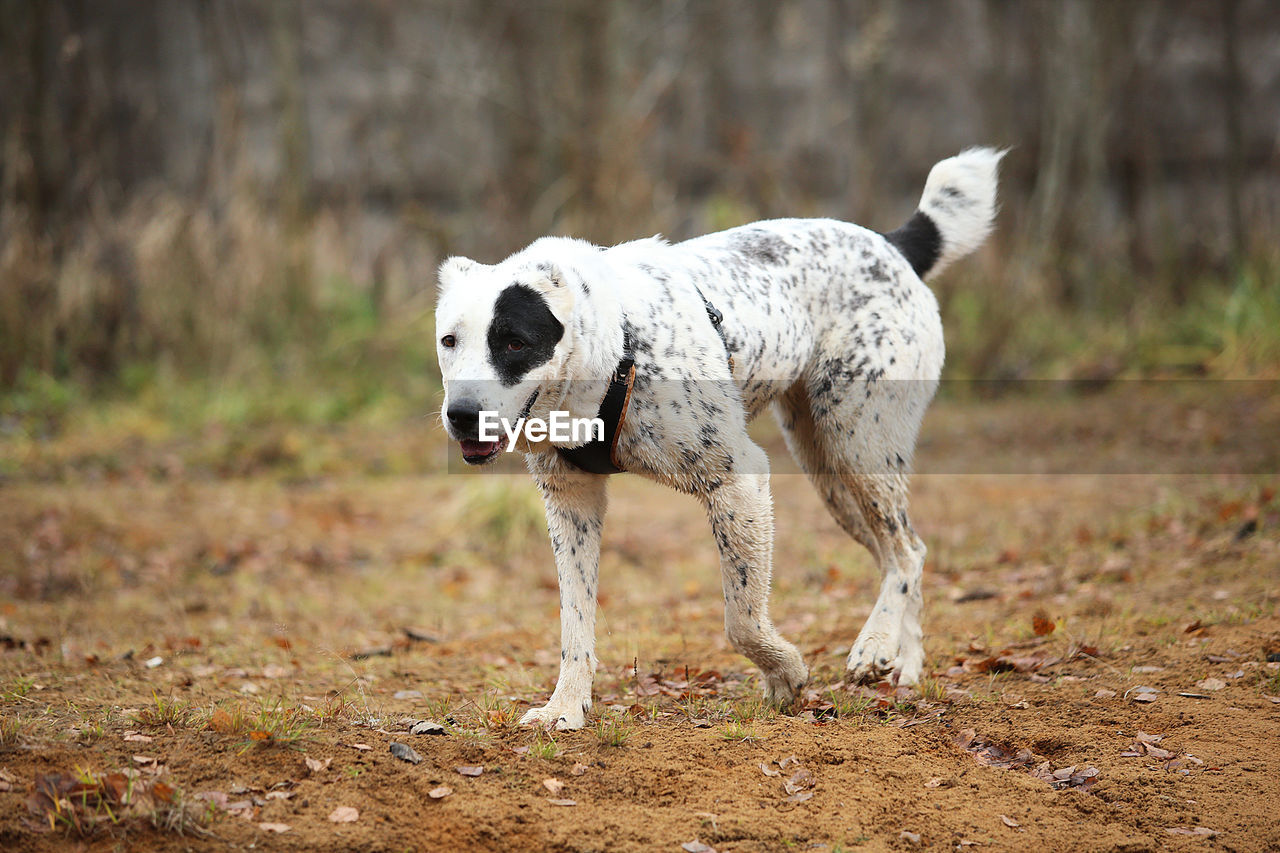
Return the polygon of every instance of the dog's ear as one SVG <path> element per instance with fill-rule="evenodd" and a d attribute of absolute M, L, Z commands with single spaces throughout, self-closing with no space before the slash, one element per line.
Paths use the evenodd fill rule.
<path fill-rule="evenodd" d="M 477 266 L 477 262 L 463 256 L 451 256 L 441 263 L 438 270 L 438 292 L 442 294 L 447 291 L 468 272 L 472 270 Z"/>
<path fill-rule="evenodd" d="M 573 289 L 568 286 L 564 273 L 557 265 L 548 262 L 537 265 L 537 274 L 529 285 L 544 298 L 553 314 L 560 323 L 567 326 L 572 315 L 574 300 Z"/>

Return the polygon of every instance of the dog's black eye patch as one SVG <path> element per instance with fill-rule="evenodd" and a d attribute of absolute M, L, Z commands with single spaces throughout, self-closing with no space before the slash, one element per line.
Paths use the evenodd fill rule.
<path fill-rule="evenodd" d="M 487 332 L 489 359 L 503 385 L 508 387 L 516 384 L 529 371 L 550 360 L 557 344 L 563 336 L 564 328 L 552 313 L 543 297 L 530 287 L 520 284 L 513 284 L 504 289 L 495 301 L 493 317 Z M 513 341 L 519 341 L 522 345 L 514 348 L 508 345 Z"/>

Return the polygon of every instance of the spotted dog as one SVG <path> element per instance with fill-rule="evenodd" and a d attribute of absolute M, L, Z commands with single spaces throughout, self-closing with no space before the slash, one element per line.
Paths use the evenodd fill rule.
<path fill-rule="evenodd" d="M 697 497 L 705 507 L 719 551 L 727 637 L 762 672 L 765 698 L 781 704 L 794 698 L 809 674 L 800 654 L 773 626 L 768 611 L 774 529 L 766 453 L 748 437 L 747 423 L 771 406 L 790 449 L 841 527 L 876 558 L 883 578 L 875 606 L 847 656 L 848 676 L 857 681 L 896 675 L 899 684 L 917 683 L 923 665 L 921 575 L 926 549 L 908 517 L 908 470 L 922 416 L 936 389 L 945 354 L 937 301 L 923 281 L 976 249 L 992 230 L 1000 152 L 977 147 L 933 166 L 917 211 L 901 228 L 886 235 L 830 218 L 763 221 L 674 244 L 653 237 L 604 249 L 573 238 L 544 238 L 493 266 L 454 256 L 441 265 L 436 319 L 445 396 L 442 421 L 468 464 L 485 464 L 507 449 L 508 439 L 479 440 L 479 412 L 488 410 L 510 420 L 564 411 L 574 418 L 597 416 L 624 363 L 632 380 L 608 458 L 619 468 Z M 583 469 L 562 446 L 516 438 L 544 501 L 561 594 L 561 669 L 549 703 L 525 713 L 522 723 L 580 729 L 591 704 L 599 553 L 608 476 Z"/>

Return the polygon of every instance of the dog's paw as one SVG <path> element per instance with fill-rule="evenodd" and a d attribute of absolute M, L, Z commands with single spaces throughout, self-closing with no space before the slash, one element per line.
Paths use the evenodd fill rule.
<path fill-rule="evenodd" d="M 524 726 L 538 726 L 546 729 L 567 730 L 579 730 L 585 725 L 586 709 L 582 704 L 559 705 L 550 703 L 545 706 L 531 709 L 522 716 L 520 724 Z"/>
<path fill-rule="evenodd" d="M 871 683 L 887 678 L 902 686 L 914 686 L 919 682 L 923 665 L 923 649 L 919 643 L 912 644 L 899 637 L 893 637 L 878 633 L 864 632 L 850 651 L 846 666 L 846 678 L 853 683 Z"/>
<path fill-rule="evenodd" d="M 789 705 L 797 698 L 808 679 L 808 669 L 798 651 L 789 646 L 787 658 L 778 668 L 771 671 L 762 671 L 764 686 L 764 698 L 767 703 L 780 707 Z"/>
<path fill-rule="evenodd" d="M 890 676 L 900 668 L 898 639 L 879 632 L 863 630 L 850 651 L 846 664 L 847 678 L 853 683 L 871 683 Z M 904 673 L 899 675 L 899 683 L 906 683 L 903 679 Z M 916 677 L 919 673 L 917 666 Z"/>

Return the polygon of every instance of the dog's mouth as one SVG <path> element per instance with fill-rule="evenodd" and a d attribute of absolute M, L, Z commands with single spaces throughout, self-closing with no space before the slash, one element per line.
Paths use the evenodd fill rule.
<path fill-rule="evenodd" d="M 480 465 L 490 461 L 503 451 L 508 443 L 508 439 L 504 437 L 494 441 L 481 441 L 470 439 L 464 439 L 459 442 L 464 462 L 471 465 Z"/>
<path fill-rule="evenodd" d="M 464 462 L 470 465 L 483 465 L 497 458 L 500 453 L 509 448 L 511 437 L 504 435 L 493 441 L 483 441 L 475 439 L 460 439 L 459 443 Z M 527 417 L 539 395 L 541 389 L 535 389 L 520 412 L 517 421 L 522 421 Z"/>

